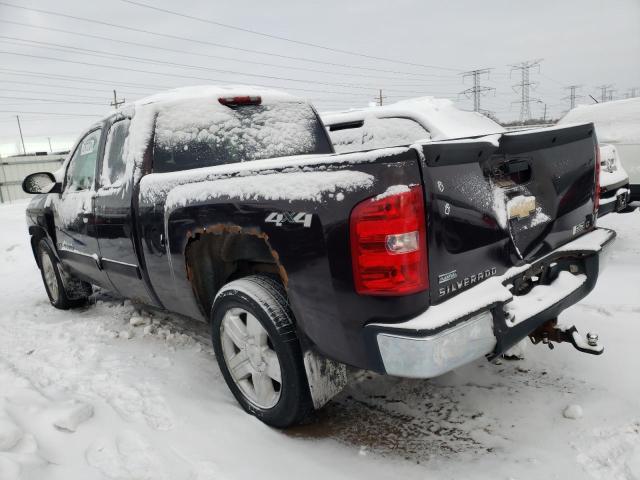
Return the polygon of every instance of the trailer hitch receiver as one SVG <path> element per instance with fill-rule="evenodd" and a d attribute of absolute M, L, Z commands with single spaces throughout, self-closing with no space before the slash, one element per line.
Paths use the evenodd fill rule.
<path fill-rule="evenodd" d="M 562 328 L 557 325 L 557 319 L 553 319 L 541 326 L 530 334 L 529 336 L 533 344 L 543 343 L 551 349 L 555 348 L 552 342 L 558 343 L 567 342 L 572 344 L 580 352 L 596 355 L 603 354 L 604 347 L 598 344 L 598 334 L 590 332 L 586 334 L 586 339 L 580 334 L 575 326 L 567 328 Z"/>

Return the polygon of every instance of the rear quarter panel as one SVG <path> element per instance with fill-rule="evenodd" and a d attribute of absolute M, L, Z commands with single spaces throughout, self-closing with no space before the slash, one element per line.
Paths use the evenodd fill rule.
<path fill-rule="evenodd" d="M 362 332 L 363 325 L 372 321 L 400 321 L 425 310 L 429 302 L 428 292 L 402 297 L 370 297 L 357 295 L 354 289 L 349 244 L 349 216 L 352 208 L 360 201 L 384 192 L 389 186 L 421 184 L 422 180 L 417 150 L 403 148 L 361 157 L 366 161 L 343 162 L 340 155 L 333 156 L 335 163 L 326 160 L 319 165 L 253 172 L 249 176 L 213 179 L 203 174 L 202 182 L 191 182 L 158 189 L 158 184 L 173 182 L 170 174 L 151 174 L 143 178 L 140 186 L 139 215 L 143 249 L 151 282 L 166 309 L 203 320 L 208 315 L 199 305 L 188 277 L 185 255 L 186 244 L 199 232 L 223 232 L 233 227 L 264 238 L 278 263 L 299 329 L 326 355 L 348 364 L 367 367 L 377 360 L 369 358 Z M 311 216 L 308 226 L 292 220 L 301 214 Z M 340 175 L 359 181 L 340 183 Z M 274 221 L 280 213 L 282 221 Z"/>

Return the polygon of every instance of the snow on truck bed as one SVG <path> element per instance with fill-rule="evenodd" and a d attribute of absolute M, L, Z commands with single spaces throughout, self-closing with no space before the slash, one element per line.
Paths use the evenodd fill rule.
<path fill-rule="evenodd" d="M 206 326 L 171 316 L 146 313 L 130 303 L 99 291 L 87 307 L 65 312 L 50 307 L 30 250 L 24 219 L 25 202 L 0 206 L 0 299 L 0 479 L 49 480 L 139 479 L 198 480 L 307 478 L 311 479 L 510 479 L 570 478 L 627 480 L 640 477 L 640 383 L 636 377 L 640 366 L 637 344 L 640 332 L 637 274 L 640 264 L 640 213 L 607 216 L 599 222 L 619 232 L 610 263 L 592 294 L 560 317 L 564 323 L 575 323 L 582 332 L 597 331 L 606 349 L 600 358 L 579 353 L 564 343 L 552 351 L 542 346 L 528 346 L 524 361 L 491 364 L 481 360 L 433 380 L 404 380 L 363 373 L 354 374 L 348 387 L 309 424 L 284 433 L 268 428 L 242 411 L 228 391 L 211 350 Z M 565 413 L 580 410 L 582 417 Z"/>

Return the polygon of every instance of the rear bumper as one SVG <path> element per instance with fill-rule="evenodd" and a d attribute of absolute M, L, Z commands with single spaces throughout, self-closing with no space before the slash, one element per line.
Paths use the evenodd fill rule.
<path fill-rule="evenodd" d="M 631 191 L 628 184 L 625 184 L 621 186 L 603 193 L 600 202 L 598 213 L 598 217 L 601 217 L 609 213 L 615 212 L 619 212 L 626 209 L 631 200 Z"/>
<path fill-rule="evenodd" d="M 564 310 L 586 296 L 594 287 L 600 270 L 609 252 L 609 247 L 615 237 L 615 232 L 605 229 L 596 229 L 561 247 L 533 263 L 511 269 L 500 277 L 493 277 L 445 302 L 432 307 L 418 316 L 399 324 L 370 324 L 365 327 L 368 344 L 379 353 L 380 360 L 387 374 L 404 377 L 427 378 L 437 376 L 481 357 L 492 358 L 504 352 L 548 320 L 554 319 Z"/>

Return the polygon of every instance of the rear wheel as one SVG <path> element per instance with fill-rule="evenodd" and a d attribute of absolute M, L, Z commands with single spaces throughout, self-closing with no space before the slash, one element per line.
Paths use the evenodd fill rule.
<path fill-rule="evenodd" d="M 211 314 L 213 343 L 218 363 L 228 386 L 244 409 L 269 425 L 282 428 L 298 423 L 311 412 L 313 408 L 302 360 L 301 349 L 295 331 L 292 314 L 283 287 L 273 278 L 262 275 L 254 275 L 231 282 L 223 287 L 215 298 Z"/>
<path fill-rule="evenodd" d="M 92 290 L 91 285 L 86 282 L 78 280 L 63 272 L 58 261 L 45 240 L 41 240 L 38 245 L 38 251 L 41 273 L 46 292 L 52 305 L 57 308 L 65 310 L 83 305 L 86 301 Z"/>

